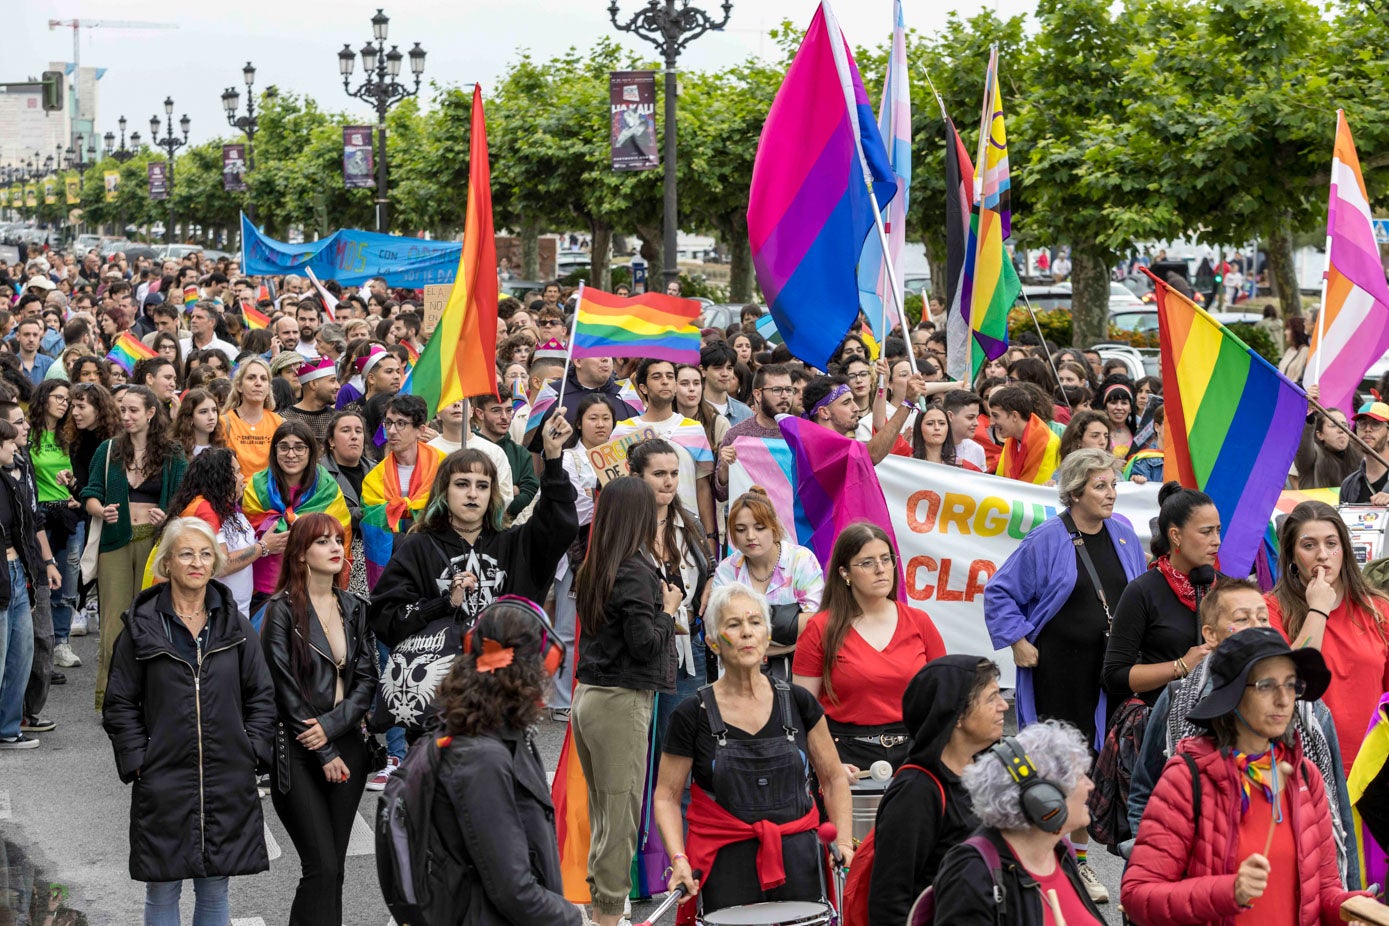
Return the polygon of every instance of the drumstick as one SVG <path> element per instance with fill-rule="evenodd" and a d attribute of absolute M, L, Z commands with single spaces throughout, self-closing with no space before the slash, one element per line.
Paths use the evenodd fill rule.
<path fill-rule="evenodd" d="M 1067 926 L 1067 923 L 1062 912 L 1057 894 L 1054 889 L 1048 889 L 1045 894 L 1046 899 L 1048 904 L 1051 909 L 1055 926 Z"/>

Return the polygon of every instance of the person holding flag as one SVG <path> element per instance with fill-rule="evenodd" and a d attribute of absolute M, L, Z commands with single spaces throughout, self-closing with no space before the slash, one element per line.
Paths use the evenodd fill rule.
<path fill-rule="evenodd" d="M 989 398 L 990 420 L 998 436 L 1004 439 L 996 475 L 1037 484 L 1046 484 L 1050 479 L 1060 463 L 1060 439 L 1034 411 L 1035 403 L 1029 387 L 1019 384 L 1012 384 L 996 390 Z"/>
<path fill-rule="evenodd" d="M 362 506 L 362 522 L 369 585 L 375 583 L 392 554 L 429 501 L 434 477 L 445 454 L 419 439 L 427 417 L 427 404 L 419 396 L 395 395 L 387 403 L 384 419 L 387 440 L 385 456 L 363 479 L 361 496 Z"/>

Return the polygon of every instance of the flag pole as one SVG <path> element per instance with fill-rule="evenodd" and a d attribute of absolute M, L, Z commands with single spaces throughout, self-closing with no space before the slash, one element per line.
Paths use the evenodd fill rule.
<path fill-rule="evenodd" d="M 943 121 L 948 119 L 948 114 L 942 98 L 933 83 L 927 70 L 923 67 L 923 75 L 940 109 Z"/>
<path fill-rule="evenodd" d="M 1358 445 L 1367 455 L 1373 458 L 1389 470 L 1389 462 L 1372 448 L 1359 436 L 1353 430 L 1330 415 L 1329 410 L 1318 401 L 1309 395 L 1308 400 L 1310 406 L 1325 417 L 1328 421 L 1346 433 L 1354 443 Z"/>
<path fill-rule="evenodd" d="M 913 375 L 918 374 L 919 370 L 913 352 L 910 347 L 910 337 L 906 326 L 907 318 L 903 302 L 900 297 L 896 273 L 889 256 L 889 246 L 880 208 L 871 181 L 866 186 L 872 203 L 876 230 L 883 253 L 883 266 L 902 327 L 904 339 L 908 342 L 907 355 Z M 887 324 L 888 310 L 888 301 L 884 298 L 882 308 L 882 329 L 884 333 L 884 344 L 889 333 Z"/>
<path fill-rule="evenodd" d="M 1039 336 L 1043 353 L 1046 357 L 1047 361 L 1060 391 L 1059 380 L 1059 373 L 1051 353 L 1046 347 L 1047 343 L 1034 310 L 1025 292 L 1020 289 L 1020 293 Z M 1073 408 L 1065 392 L 1061 389 L 1061 395 L 1068 408 Z"/>
<path fill-rule="evenodd" d="M 572 361 L 573 347 L 577 325 L 577 317 L 583 300 L 584 286 L 584 281 L 580 280 L 576 298 L 575 309 L 569 336 L 565 361 L 561 377 L 561 382 L 555 406 L 557 410 L 562 407 L 568 370 Z"/>
<path fill-rule="evenodd" d="M 1318 349 L 1315 354 L 1314 381 L 1319 384 L 1322 370 L 1322 350 L 1325 333 L 1325 316 L 1328 279 L 1331 266 L 1332 230 L 1334 223 L 1334 201 L 1329 197 L 1329 207 L 1324 266 L 1321 282 L 1321 290 L 1317 321 L 1317 334 L 1316 341 Z M 1344 110 L 1337 109 L 1337 131 L 1339 132 L 1340 121 L 1344 118 Z M 1334 147 L 1335 139 L 1333 139 L 1333 174 L 1336 158 Z M 1257 250 L 1254 261 L 1257 262 Z"/>

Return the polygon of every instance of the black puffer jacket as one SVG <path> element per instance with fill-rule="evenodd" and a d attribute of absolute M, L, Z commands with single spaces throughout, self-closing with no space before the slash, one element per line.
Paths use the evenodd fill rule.
<path fill-rule="evenodd" d="M 291 791 L 288 743 L 306 729 L 303 719 L 316 718 L 329 741 L 316 752 L 324 766 L 340 756 L 335 742 L 346 736 L 361 736 L 360 724 L 372 702 L 378 681 L 376 641 L 366 621 L 366 601 L 340 588 L 335 592 L 342 610 L 347 656 L 342 676 L 344 699 L 334 706 L 337 670 L 328 639 L 319 620 L 310 614 L 308 644 L 311 662 L 309 683 L 301 686 L 294 670 L 293 649 L 297 634 L 287 592 L 276 593 L 268 602 L 260 641 L 274 682 L 278 716 L 276 742 L 277 779 L 282 793 Z"/>
<path fill-rule="evenodd" d="M 577 906 L 564 899 L 555 826 L 555 814 L 543 765 L 533 744 L 517 731 L 508 730 L 470 737 L 455 737 L 441 753 L 434 821 L 446 853 L 466 871 L 453 925 L 464 926 L 527 926 L 538 923 L 572 926 L 584 922 Z"/>
<path fill-rule="evenodd" d="M 159 585 L 139 593 L 125 619 L 125 627 L 115 642 L 103 711 L 103 726 L 112 742 L 120 780 L 134 783 L 130 825 L 130 874 L 138 881 L 165 881 L 258 873 L 269 868 L 256 774 L 270 767 L 275 719 L 274 684 L 250 623 L 238 613 L 230 590 L 214 580 L 207 591 L 208 633 L 200 665 L 180 657 L 173 643 L 173 634 L 188 634 L 174 613 L 168 585 Z"/>
<path fill-rule="evenodd" d="M 662 577 L 653 560 L 642 554 L 626 560 L 619 566 L 612 590 L 605 605 L 604 623 L 593 633 L 580 633 L 576 678 L 584 684 L 673 694 L 675 690 L 676 658 L 674 640 L 675 626 L 673 616 L 662 611 Z"/>
<path fill-rule="evenodd" d="M 1047 921 L 1040 886 L 1022 865 L 997 830 L 982 827 L 978 832 L 993 843 L 1001 864 L 1000 880 L 1003 896 L 1002 910 L 995 900 L 992 877 L 987 864 L 978 850 L 966 844 L 955 846 L 942 861 L 934 887 L 936 900 L 935 922 L 955 926 L 1043 926 Z M 1077 896 L 1097 923 L 1105 922 L 1103 915 L 1090 899 L 1080 876 L 1075 859 L 1064 840 L 1055 847 L 1056 858 Z"/>

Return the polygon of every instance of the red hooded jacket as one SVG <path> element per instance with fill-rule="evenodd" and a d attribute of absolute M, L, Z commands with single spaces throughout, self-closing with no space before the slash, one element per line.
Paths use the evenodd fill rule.
<path fill-rule="evenodd" d="M 1168 759 L 1145 812 L 1122 884 L 1122 902 L 1125 912 L 1139 926 L 1206 924 L 1229 926 L 1241 911 L 1235 900 L 1236 873 L 1242 860 L 1237 858 L 1240 801 L 1238 775 L 1233 758 L 1205 736 L 1184 739 L 1177 749 L 1195 758 L 1201 786 L 1201 816 L 1193 820 L 1193 784 L 1190 769 L 1180 755 Z M 1346 891 L 1339 875 L 1327 802 L 1320 772 L 1297 748 L 1293 758 L 1295 789 L 1291 791 L 1290 821 L 1296 837 L 1299 908 L 1296 923 L 1330 925 L 1340 923 L 1339 906 L 1355 893 Z"/>

